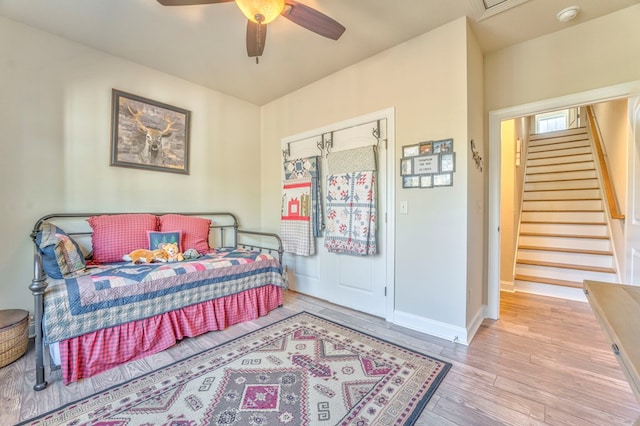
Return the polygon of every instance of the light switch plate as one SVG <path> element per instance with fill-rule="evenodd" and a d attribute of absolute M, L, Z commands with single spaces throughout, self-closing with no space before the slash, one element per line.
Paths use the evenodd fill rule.
<path fill-rule="evenodd" d="M 400 214 L 408 214 L 408 202 L 406 201 L 401 201 L 400 204 Z"/>

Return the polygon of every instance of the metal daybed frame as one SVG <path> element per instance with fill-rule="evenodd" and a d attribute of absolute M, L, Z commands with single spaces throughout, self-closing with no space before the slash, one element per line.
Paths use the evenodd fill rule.
<path fill-rule="evenodd" d="M 107 213 L 57 213 L 46 215 L 37 220 L 30 235 L 34 243 L 33 278 L 29 286 L 34 298 L 35 350 L 36 382 L 33 388 L 37 391 L 45 389 L 48 384 L 45 378 L 43 330 L 42 326 L 44 310 L 44 294 L 48 286 L 43 266 L 43 259 L 36 243 L 36 236 L 45 221 L 55 222 L 66 219 L 74 219 L 88 218 L 92 216 L 145 213 L 141 212 L 124 213 L 120 212 L 109 212 Z M 176 214 L 209 218 L 223 219 L 219 225 L 213 221 L 209 229 L 214 233 L 213 239 L 220 242 L 211 248 L 231 247 L 243 248 L 255 251 L 263 251 L 272 254 L 277 252 L 280 269 L 280 273 L 283 274 L 283 248 L 281 239 L 277 234 L 239 229 L 238 219 L 233 213 L 225 212 L 165 212 L 161 213 L 148 213 L 155 215 Z M 90 238 L 92 232 L 87 224 L 88 231 L 66 231 L 69 236 Z M 244 236 L 248 239 L 253 238 L 258 241 L 240 241 Z"/>

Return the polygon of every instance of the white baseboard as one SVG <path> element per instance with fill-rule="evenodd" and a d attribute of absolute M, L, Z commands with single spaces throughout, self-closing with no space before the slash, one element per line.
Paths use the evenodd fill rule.
<path fill-rule="evenodd" d="M 502 291 L 515 292 L 515 286 L 513 281 L 507 281 L 501 280 L 500 283 L 500 290 Z"/>
<path fill-rule="evenodd" d="M 465 345 L 468 345 L 480 326 L 484 318 L 484 308 L 482 307 L 475 315 L 468 328 L 460 327 L 426 318 L 414 314 L 398 311 L 394 311 L 394 324 L 399 325 L 417 331 Z"/>

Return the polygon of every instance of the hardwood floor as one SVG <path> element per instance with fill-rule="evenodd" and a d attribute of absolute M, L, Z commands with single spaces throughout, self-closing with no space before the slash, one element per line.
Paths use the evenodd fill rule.
<path fill-rule="evenodd" d="M 499 321 L 485 320 L 469 347 L 390 324 L 381 319 L 292 292 L 286 292 L 284 306 L 255 321 L 230 327 L 226 330 L 184 340 L 169 350 L 67 386 L 62 386 L 59 371 L 48 376 L 49 386 L 42 392 L 32 391 L 35 376 L 32 344 L 24 357 L 0 370 L 0 425 L 11 425 L 107 388 L 301 311 L 312 313 L 450 362 L 453 366 L 419 419 L 417 425 L 488 425 L 501 424 L 524 425 L 615 425 L 632 424 L 640 415 L 640 406 L 630 389 L 588 304 L 521 293 L 501 293 L 501 317 Z"/>

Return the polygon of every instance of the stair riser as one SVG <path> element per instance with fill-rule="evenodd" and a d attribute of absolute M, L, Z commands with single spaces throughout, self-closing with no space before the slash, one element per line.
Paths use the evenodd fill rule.
<path fill-rule="evenodd" d="M 588 301 L 584 293 L 582 288 L 574 288 L 526 281 L 516 280 L 514 282 L 514 287 L 515 291 L 536 294 L 545 296 L 579 301 L 587 303 Z"/>
<path fill-rule="evenodd" d="M 521 223 L 520 232 L 525 233 L 551 234 L 558 235 L 574 235 L 587 236 L 608 237 L 608 229 L 606 225 L 588 225 L 558 224 Z"/>
<path fill-rule="evenodd" d="M 604 212 L 582 212 L 578 213 L 574 212 L 569 212 L 553 211 L 551 212 L 522 212 L 521 219 L 524 222 L 538 221 L 553 222 L 555 221 L 560 222 L 605 222 L 605 216 Z"/>
<path fill-rule="evenodd" d="M 585 189 L 583 190 L 570 190 L 548 191 L 528 191 L 523 193 L 524 200 L 546 200 L 587 199 L 601 198 L 600 189 Z"/>
<path fill-rule="evenodd" d="M 594 161 L 593 155 L 589 154 L 582 154 L 565 158 L 561 157 L 556 158 L 538 159 L 532 160 L 528 158 L 527 165 L 529 167 L 534 167 L 543 165 L 560 164 L 564 163 L 585 162 Z"/>
<path fill-rule="evenodd" d="M 589 162 L 575 162 L 559 164 L 551 165 L 544 165 L 532 167 L 530 165 L 527 169 L 527 176 L 539 174 L 544 173 L 555 173 L 562 172 L 581 171 L 594 170 L 596 165 L 591 161 Z"/>
<path fill-rule="evenodd" d="M 608 251 L 612 250 L 610 240 L 599 240 L 575 238 L 536 236 L 531 236 L 521 235 L 519 238 L 519 245 L 526 246 L 540 247 L 542 248 L 547 247 L 569 249 L 580 249 L 587 250 Z"/>
<path fill-rule="evenodd" d="M 529 151 L 527 159 L 537 159 L 550 158 L 571 156 L 574 155 L 588 154 L 592 153 L 590 147 L 586 146 L 586 147 L 573 148 L 565 149 L 534 152 Z"/>
<path fill-rule="evenodd" d="M 574 253 L 554 252 L 530 250 L 518 249 L 518 260 L 526 260 L 542 262 L 560 263 L 565 264 L 600 267 L 614 268 L 615 264 L 613 256 Z"/>
<path fill-rule="evenodd" d="M 608 252 L 612 250 L 592 148 L 585 128 L 532 136 L 528 149 L 520 228 L 519 247 L 516 257 L 515 273 L 523 278 L 529 277 L 532 281 L 515 279 L 516 285 L 525 286 L 557 287 L 563 284 L 579 286 L 584 279 L 608 282 L 616 282 L 615 263 L 614 255 L 607 254 L 576 253 L 569 250 L 587 250 Z M 604 272 L 576 269 L 581 268 L 605 268 L 611 271 Z M 534 263 L 566 265 L 568 267 L 557 267 L 538 265 Z M 552 236 L 535 236 L 522 234 L 547 234 Z M 544 283 L 545 279 L 559 282 L 552 284 Z M 553 248 L 566 250 L 553 252 Z M 586 237 L 577 239 L 571 235 Z M 539 249 L 524 248 L 528 246 Z"/>
<path fill-rule="evenodd" d="M 591 280 L 609 282 L 615 282 L 617 278 L 616 274 L 570 269 L 556 268 L 541 266 L 516 264 L 516 274 L 560 280 L 580 282 L 584 280 Z"/>
<path fill-rule="evenodd" d="M 556 142 L 561 143 L 561 142 L 579 139 L 588 138 L 586 128 L 578 128 L 559 132 L 548 133 L 542 134 L 537 134 L 531 135 L 529 141 L 529 145 L 536 145 L 552 143 Z"/>
<path fill-rule="evenodd" d="M 560 200 L 558 201 L 523 201 L 523 211 L 565 211 L 569 210 L 576 211 L 580 211 L 584 210 L 591 211 L 599 211 L 603 210 L 603 205 L 601 200 Z"/>
<path fill-rule="evenodd" d="M 536 153 L 557 150 L 591 147 L 588 139 L 583 139 L 581 140 L 570 140 L 563 142 L 558 142 L 551 144 L 537 144 L 529 146 L 529 153 Z"/>
<path fill-rule="evenodd" d="M 560 189 L 598 189 L 599 185 L 597 179 L 589 179 L 585 180 L 564 181 L 556 182 L 545 182 L 525 183 L 525 191 L 547 190 Z"/>
<path fill-rule="evenodd" d="M 597 179 L 596 170 L 591 170 L 589 171 L 580 171 L 568 172 L 545 174 L 533 175 L 529 175 L 525 177 L 525 183 L 540 182 L 557 181 L 561 181 L 583 179 Z"/>

